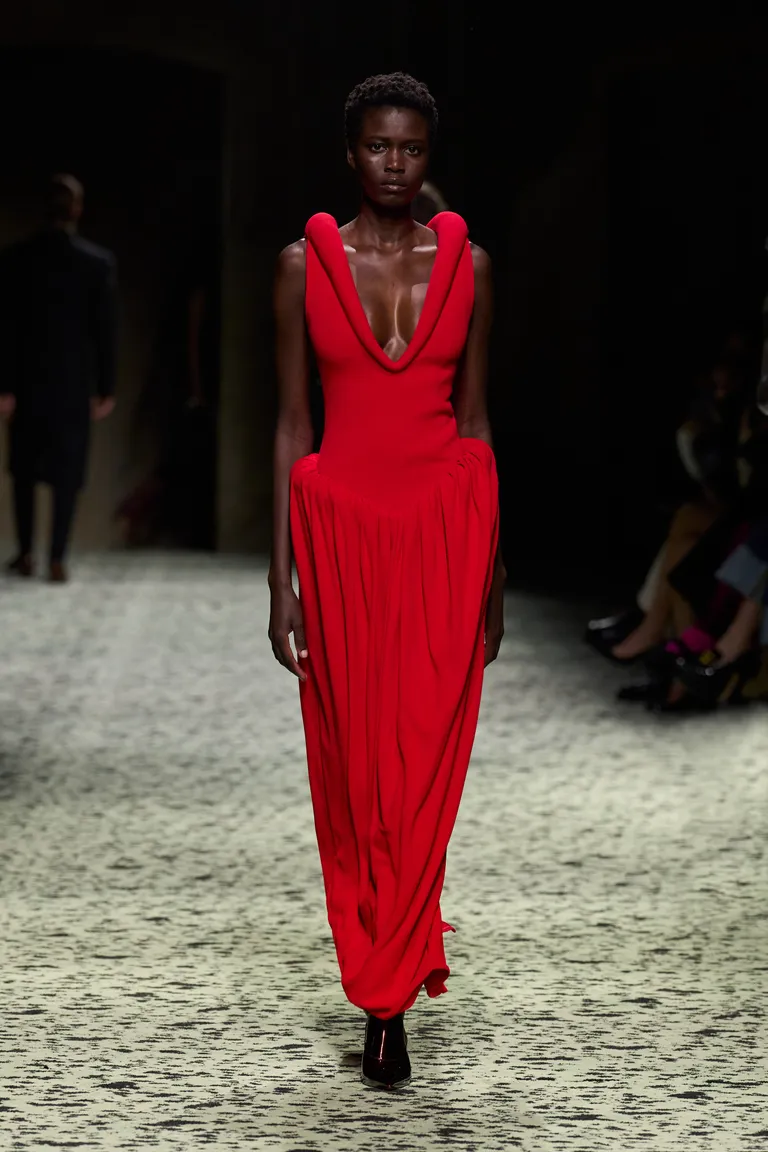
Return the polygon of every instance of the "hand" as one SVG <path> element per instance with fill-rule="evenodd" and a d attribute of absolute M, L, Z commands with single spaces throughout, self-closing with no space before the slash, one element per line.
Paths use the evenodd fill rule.
<path fill-rule="evenodd" d="M 0 419 L 10 419 L 14 413 L 16 405 L 16 397 L 12 394 L 0 394 Z"/>
<path fill-rule="evenodd" d="M 486 613 L 484 666 L 486 667 L 497 658 L 504 633 L 504 588 L 507 574 L 503 565 L 498 561 L 495 565 Z"/>
<path fill-rule="evenodd" d="M 113 397 L 94 397 L 91 403 L 91 412 L 93 421 L 100 421 L 108 417 L 113 411 L 115 407 L 115 401 Z"/>
<path fill-rule="evenodd" d="M 304 682 L 307 678 L 306 673 L 302 670 L 292 650 L 289 637 L 293 632 L 298 658 L 306 659 L 307 654 L 302 612 L 299 600 L 291 584 L 273 587 L 271 594 L 271 609 L 268 635 L 271 643 L 274 656 L 283 666 Z"/>

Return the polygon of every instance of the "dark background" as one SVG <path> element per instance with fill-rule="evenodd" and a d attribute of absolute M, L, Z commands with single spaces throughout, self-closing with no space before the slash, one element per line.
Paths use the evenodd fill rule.
<path fill-rule="evenodd" d="M 768 226 L 768 149 L 762 136 L 768 85 L 763 59 L 767 20 L 755 9 L 711 4 L 686 15 L 619 13 L 503 10 L 490 4 L 425 3 L 389 8 L 339 4 L 161 3 L 122 14 L 75 2 L 64 15 L 51 3 L 32 3 L 3 33 L 4 101 L 13 108 L 4 169 L 8 200 L 30 191 L 34 175 L 55 167 L 73 168 L 89 186 L 85 234 L 117 250 L 125 299 L 152 298 L 152 262 L 172 279 L 180 248 L 212 245 L 221 275 L 220 387 L 210 417 L 219 438 L 208 485 L 217 503 L 215 539 L 222 550 L 262 551 L 269 539 L 269 449 L 274 408 L 269 301 L 274 259 L 314 211 L 330 210 L 341 223 L 355 213 L 355 186 L 344 162 L 343 102 L 351 86 L 372 72 L 403 68 L 429 83 L 442 119 L 432 178 L 494 260 L 497 299 L 490 396 L 501 479 L 505 559 L 515 584 L 609 596 L 634 583 L 653 554 L 678 482 L 673 436 L 695 377 L 737 322 L 757 335 L 767 270 L 763 249 Z M 135 309 L 126 318 L 124 386 L 131 389 L 130 346 L 148 324 Z M 108 434 L 130 449 L 127 415 Z M 93 540 L 101 541 L 99 512 L 92 512 Z"/>
<path fill-rule="evenodd" d="M 736 325 L 759 339 L 761 299 L 768 285 L 764 242 L 768 227 L 768 147 L 762 144 L 768 81 L 762 50 L 765 19 L 721 6 L 637 25 L 628 14 L 607 21 L 581 8 L 571 14 L 546 6 L 504 18 L 490 5 L 417 4 L 399 24 L 402 34 L 382 49 L 379 13 L 334 21 L 333 7 L 318 7 L 310 19 L 300 70 L 309 117 L 301 217 L 329 203 L 346 220 L 355 210 L 352 181 L 344 181 L 338 142 L 344 96 L 351 85 L 371 71 L 403 68 L 426 80 L 437 98 L 442 124 L 432 175 L 453 208 L 467 216 L 473 239 L 488 249 L 495 266 L 497 309 L 490 390 L 503 494 L 504 545 L 509 568 L 517 582 L 575 590 L 631 584 L 656 550 L 666 508 L 680 484 L 672 437 L 695 379 Z M 539 247 L 520 240 L 528 217 Z"/>
<path fill-rule="evenodd" d="M 172 453 L 171 436 L 184 383 L 186 311 L 192 289 L 204 279 L 212 311 L 217 312 L 221 241 L 222 79 L 215 73 L 180 62 L 106 47 L 37 45 L 0 46 L 0 100 L 7 111 L 3 143 L 5 162 L 0 187 L 0 209 L 7 240 L 36 228 L 43 215 L 46 182 L 52 171 L 74 172 L 87 189 L 83 234 L 117 253 L 121 300 L 119 397 L 116 417 L 99 433 L 80 519 L 91 525 L 96 545 L 105 543 L 104 530 L 121 497 L 127 495 Z M 194 467 L 179 475 L 180 492 L 169 492 L 167 501 L 194 507 L 195 532 L 178 531 L 178 542 L 192 540 L 207 548 L 215 543 L 217 349 L 208 373 L 211 402 L 205 435 L 196 435 Z M 174 524 L 181 529 L 185 517 L 174 512 Z M 209 326 L 217 332 L 217 315 Z"/>

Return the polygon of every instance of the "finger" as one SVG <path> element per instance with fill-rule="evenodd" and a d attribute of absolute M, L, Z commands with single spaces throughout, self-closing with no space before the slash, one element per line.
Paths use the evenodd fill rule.
<path fill-rule="evenodd" d="M 486 636 L 484 666 L 486 667 L 496 659 L 500 650 L 501 638 L 500 634 Z"/>
<path fill-rule="evenodd" d="M 303 624 L 298 626 L 294 630 L 294 639 L 297 652 L 300 658 L 306 658 L 308 654 Z"/>
<path fill-rule="evenodd" d="M 291 648 L 288 635 L 285 634 L 278 637 L 272 646 L 275 651 L 279 662 L 301 680 L 306 680 L 306 675 L 298 664 Z"/>
<path fill-rule="evenodd" d="M 300 679 L 306 679 L 306 677 L 296 662 L 289 645 L 285 647 L 277 643 L 273 643 L 272 647 L 275 658 L 281 665 Z"/>

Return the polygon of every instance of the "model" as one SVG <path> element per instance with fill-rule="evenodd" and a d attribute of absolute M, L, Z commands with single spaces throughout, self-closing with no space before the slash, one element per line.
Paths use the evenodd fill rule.
<path fill-rule="evenodd" d="M 431 998 L 446 991 L 447 967 L 440 904 L 448 843 L 456 817 L 477 724 L 484 667 L 497 656 L 503 632 L 504 569 L 498 546 L 498 491 L 486 401 L 487 344 L 492 310 L 490 262 L 486 252 L 468 243 L 466 223 L 452 212 L 440 212 L 427 227 L 414 222 L 410 207 L 424 181 L 437 125 L 436 105 L 426 87 L 403 73 L 372 77 L 354 89 L 346 103 L 347 158 L 361 185 L 360 215 L 340 229 L 327 213 L 311 217 L 303 239 L 281 252 L 275 283 L 279 409 L 275 448 L 275 499 L 269 635 L 276 659 L 299 678 L 314 814 L 329 917 L 346 996 L 368 1014 L 362 1072 L 364 1083 L 391 1088 L 409 1083 L 411 1073 L 403 1018 L 423 987 Z M 321 449 L 314 454 L 308 395 L 311 350 L 323 384 L 325 424 Z M 292 586 L 292 555 L 296 563 L 299 593 Z"/>

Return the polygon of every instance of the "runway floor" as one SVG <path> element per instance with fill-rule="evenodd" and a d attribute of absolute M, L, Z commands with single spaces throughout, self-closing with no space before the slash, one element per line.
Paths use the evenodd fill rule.
<path fill-rule="evenodd" d="M 476 752 L 451 850 L 443 911 L 459 932 L 449 938 L 450 995 L 419 1001 L 410 1022 L 413 1086 L 396 1096 L 363 1090 L 357 1077 L 364 1019 L 342 997 L 324 909 L 295 683 L 275 665 L 266 640 L 268 603 L 263 570 L 249 562 L 206 557 L 114 555 L 79 559 L 70 586 L 7 582 L 0 585 L 0 1149 L 275 1149 L 284 1152 L 481 1152 L 519 1148 L 537 1152 L 732 1152 L 768 1150 L 768 712 L 763 707 L 684 721 L 622 710 L 612 696 L 622 677 L 581 646 L 574 611 L 532 596 L 509 595 L 504 654 L 489 672 Z"/>

